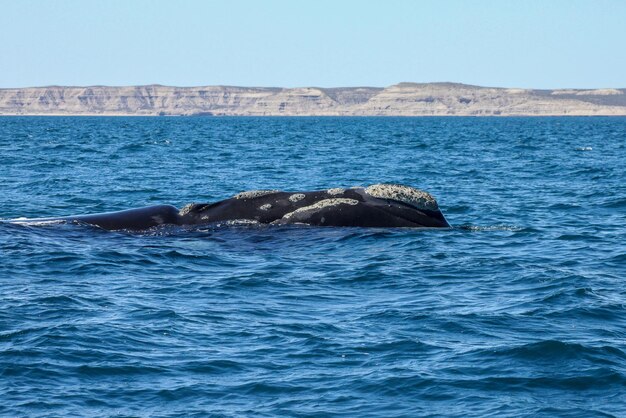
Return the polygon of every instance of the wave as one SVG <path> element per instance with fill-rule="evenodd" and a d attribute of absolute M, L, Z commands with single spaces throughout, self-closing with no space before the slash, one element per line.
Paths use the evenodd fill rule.
<path fill-rule="evenodd" d="M 499 231 L 522 232 L 529 232 L 529 233 L 538 231 L 534 228 L 511 225 L 501 225 L 481 226 L 466 224 L 455 227 L 459 229 L 472 232 L 488 232 Z"/>

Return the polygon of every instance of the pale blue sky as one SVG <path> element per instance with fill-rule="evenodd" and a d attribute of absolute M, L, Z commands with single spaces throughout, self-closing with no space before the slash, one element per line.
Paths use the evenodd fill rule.
<path fill-rule="evenodd" d="M 626 87 L 626 0 L 459 1 L 353 1 L 349 0 L 283 1 L 106 0 L 100 1 L 76 0 L 0 0 L 0 88 L 49 85 L 127 85 L 156 83 L 170 85 L 315 86 L 385 86 L 404 81 L 424 82 L 449 81 L 491 86 L 549 88 Z"/>

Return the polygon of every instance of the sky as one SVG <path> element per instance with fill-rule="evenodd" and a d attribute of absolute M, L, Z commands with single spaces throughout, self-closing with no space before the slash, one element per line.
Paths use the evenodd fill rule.
<path fill-rule="evenodd" d="M 626 0 L 527 0 L 523 1 L 449 0 L 418 1 L 284 0 L 247 1 L 239 0 L 202 1 L 196 0 L 161 1 L 157 0 L 0 0 L 0 88 L 57 85 L 122 85 L 159 84 L 181 86 L 220 85 L 297 87 L 387 86 L 401 82 L 457 82 L 486 86 L 533 88 L 626 88 Z"/>

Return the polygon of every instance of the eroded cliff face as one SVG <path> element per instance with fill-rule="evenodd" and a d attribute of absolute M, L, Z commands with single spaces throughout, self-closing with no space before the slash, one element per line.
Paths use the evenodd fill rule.
<path fill-rule="evenodd" d="M 334 116 L 460 116 L 500 115 L 504 116 L 579 115 L 626 115 L 626 89 L 574 90 L 534 90 L 480 87 L 453 83 L 402 83 L 385 88 L 359 87 L 347 88 L 254 88 L 223 86 L 191 87 L 172 87 L 156 85 L 129 87 L 64 87 L 58 86 L 31 88 L 0 89 L 0 115 L 136 115 L 140 116 L 177 115 L 309 116 L 317 115 Z"/>

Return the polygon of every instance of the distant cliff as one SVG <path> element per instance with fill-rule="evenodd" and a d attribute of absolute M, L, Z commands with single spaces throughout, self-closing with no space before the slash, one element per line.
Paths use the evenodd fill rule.
<path fill-rule="evenodd" d="M 568 90 L 542 90 L 482 87 L 451 83 L 402 83 L 385 88 L 362 87 L 340 88 L 256 88 L 221 86 L 195 87 L 172 87 L 157 85 L 129 87 L 109 87 L 105 86 L 73 87 L 52 86 L 46 87 L 0 89 L 0 115 L 143 115 L 147 116 L 182 115 L 307 116 L 311 115 L 344 116 L 488 116 L 597 115 L 626 115 L 626 89 Z"/>

